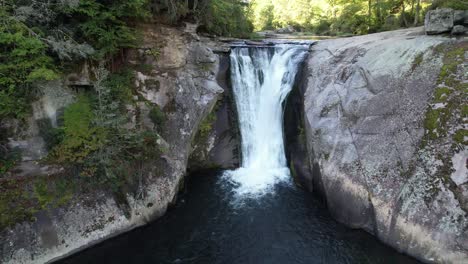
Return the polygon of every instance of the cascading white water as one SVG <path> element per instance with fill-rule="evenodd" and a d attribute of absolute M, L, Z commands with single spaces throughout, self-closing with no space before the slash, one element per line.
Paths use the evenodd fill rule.
<path fill-rule="evenodd" d="M 242 145 L 242 166 L 236 170 L 227 172 L 223 175 L 236 185 L 235 190 L 238 195 L 262 195 L 269 191 L 274 184 L 289 178 L 290 174 L 285 155 L 283 140 L 283 114 L 284 110 L 283 103 L 292 88 L 298 66 L 307 53 L 308 45 L 277 44 L 273 47 L 233 47 L 230 55 L 231 65 L 231 75 L 233 91 L 237 108 Z"/>

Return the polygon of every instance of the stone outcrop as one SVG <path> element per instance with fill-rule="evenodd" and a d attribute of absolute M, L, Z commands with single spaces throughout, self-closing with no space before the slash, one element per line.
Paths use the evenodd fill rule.
<path fill-rule="evenodd" d="M 461 35 L 465 34 L 468 30 L 467 28 L 462 25 L 456 25 L 452 28 L 451 33 L 453 35 Z"/>
<path fill-rule="evenodd" d="M 5 230 L 0 230 L 0 263 L 43 263 L 63 256 L 146 223 L 164 214 L 169 204 L 174 201 L 186 171 L 193 138 L 197 132 L 202 121 L 209 115 L 223 91 L 216 78 L 220 65 L 219 61 L 224 55 L 215 54 L 210 47 L 223 45 L 210 43 L 208 39 L 199 38 L 194 32 L 180 29 L 151 25 L 140 25 L 145 36 L 139 48 L 130 50 L 126 57 L 127 62 L 135 66 L 136 85 L 139 96 L 135 98 L 135 104 L 128 107 L 129 113 L 133 121 L 149 130 L 155 129 L 148 115 L 151 106 L 157 106 L 162 109 L 166 117 L 166 124 L 160 133 L 162 138 L 158 143 L 165 149 L 161 158 L 143 164 L 142 189 L 137 193 L 127 193 L 122 206 L 122 201 L 118 201 L 110 192 L 98 191 L 75 196 L 67 204 L 54 208 L 45 209 L 35 213 L 33 221 L 25 221 Z M 88 79 L 79 73 L 74 76 L 67 76 L 65 80 L 47 84 L 44 90 L 62 94 L 59 96 L 49 96 L 47 91 L 36 104 L 35 113 L 30 119 L 25 133 L 15 133 L 11 130 L 11 144 L 24 145 L 23 152 L 29 151 L 28 158 L 19 164 L 20 175 L 9 175 L 13 177 L 38 177 L 42 174 L 67 173 L 59 168 L 55 171 L 35 162 L 46 155 L 44 141 L 36 128 L 38 120 L 46 118 L 54 122 L 59 110 L 74 100 L 74 91 L 67 84 L 83 86 L 89 85 Z M 4 130 L 14 129 L 14 124 L 1 124 Z M 27 164 L 30 168 L 22 170 L 21 165 Z M 152 67 L 143 68 L 144 64 Z M 31 169 L 30 163 L 36 164 Z"/>
<path fill-rule="evenodd" d="M 321 41 L 312 48 L 302 82 L 305 138 L 308 152 L 310 173 L 302 180 L 309 187 L 322 193 L 333 216 L 339 221 L 355 228 L 362 228 L 373 234 L 386 244 L 428 263 L 468 263 L 468 187 L 466 127 L 466 97 L 468 42 L 437 36 L 425 36 L 422 27 L 350 38 Z"/>
<path fill-rule="evenodd" d="M 451 32 L 454 35 L 458 35 L 466 33 L 466 27 L 468 24 L 468 10 L 455 10 L 448 8 L 439 8 L 441 9 L 432 10 L 428 11 L 425 17 L 425 30 L 427 35 L 432 35 Z"/>
<path fill-rule="evenodd" d="M 296 32 L 296 31 L 293 26 L 289 25 L 288 26 L 275 30 L 276 33 L 283 34 L 290 34 Z"/>
<path fill-rule="evenodd" d="M 234 100 L 229 83 L 230 77 L 230 64 L 228 53 L 221 52 L 227 56 L 220 57 L 220 67 L 218 71 L 217 81 L 224 90 L 222 97 L 218 101 L 210 115 L 202 122 L 201 126 L 192 143 L 192 148 L 189 160 L 188 169 L 191 171 L 202 169 L 232 169 L 238 167 L 240 162 L 240 137 Z"/>

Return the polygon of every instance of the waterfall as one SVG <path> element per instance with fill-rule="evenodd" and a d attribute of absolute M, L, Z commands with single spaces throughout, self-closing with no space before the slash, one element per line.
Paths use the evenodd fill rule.
<path fill-rule="evenodd" d="M 232 48 L 230 57 L 231 63 L 231 76 L 233 92 L 238 114 L 241 137 L 242 159 L 241 167 L 232 171 L 228 171 L 224 174 L 235 186 L 235 190 L 237 194 L 261 195 L 270 191 L 275 184 L 289 178 L 290 173 L 285 156 L 283 138 L 283 122 L 284 102 L 293 85 L 299 65 L 305 57 L 308 51 L 308 44 L 278 44 L 271 47 L 250 47 L 244 46 Z"/>

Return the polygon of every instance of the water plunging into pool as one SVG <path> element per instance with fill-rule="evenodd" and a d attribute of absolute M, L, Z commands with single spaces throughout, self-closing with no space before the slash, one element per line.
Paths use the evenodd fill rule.
<path fill-rule="evenodd" d="M 418 262 L 380 243 L 376 238 L 362 231 L 349 229 L 333 220 L 324 206 L 308 192 L 296 187 L 292 182 L 284 153 L 283 136 L 283 109 L 285 99 L 292 88 L 299 65 L 307 53 L 308 45 L 280 45 L 273 47 L 234 47 L 231 54 L 231 79 L 237 109 L 242 142 L 242 164 L 238 170 L 221 172 L 217 171 L 203 172 L 189 176 L 186 193 L 181 194 L 175 207 L 153 223 L 100 244 L 61 261 L 70 264 L 93 263 L 134 264 L 152 263 L 247 264 L 287 264 L 291 263 L 312 264 L 388 264 L 392 263 L 413 264 Z"/>
<path fill-rule="evenodd" d="M 234 189 L 238 195 L 258 196 L 273 190 L 274 184 L 289 179 L 290 175 L 285 156 L 283 141 L 283 122 L 284 102 L 293 86 L 298 67 L 307 54 L 308 50 L 308 44 L 298 45 L 279 44 L 274 46 L 257 48 L 244 46 L 233 48 L 230 55 L 232 88 L 237 109 L 241 137 L 242 159 L 241 167 L 233 171 L 227 171 L 224 176 L 235 185 Z"/>

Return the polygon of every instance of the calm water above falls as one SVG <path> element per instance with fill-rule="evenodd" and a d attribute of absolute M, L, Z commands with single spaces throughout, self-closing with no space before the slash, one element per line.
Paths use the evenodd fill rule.
<path fill-rule="evenodd" d="M 288 45 L 283 44 L 270 48 L 234 47 L 231 54 L 231 78 L 237 109 L 242 140 L 242 165 L 237 170 L 199 175 L 191 177 L 187 192 L 179 201 L 176 207 L 155 223 L 106 242 L 61 262 L 64 263 L 231 263 L 367 263 L 417 263 L 383 245 L 367 233 L 348 229 L 332 220 L 325 209 L 310 194 L 296 187 L 292 182 L 284 153 L 283 136 L 283 102 L 292 88 L 298 66 L 307 53 L 308 45 Z"/>
<path fill-rule="evenodd" d="M 249 264 L 268 263 L 302 263 L 313 264 L 317 263 L 396 264 L 419 263 L 382 244 L 372 236 L 360 230 L 352 230 L 334 221 L 323 206 L 311 194 L 296 187 L 287 181 L 276 185 L 273 194 L 267 194 L 259 198 L 243 200 L 243 206 L 238 206 L 232 202 L 235 195 L 214 172 L 191 176 L 188 183 L 187 192 L 181 196 L 176 206 L 160 219 L 149 225 L 105 242 L 60 262 L 69 264 L 98 263 L 219 263 L 245 263 Z"/>

